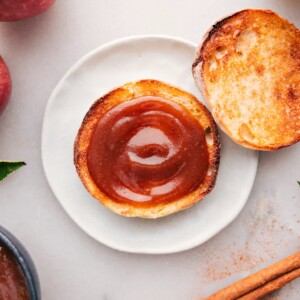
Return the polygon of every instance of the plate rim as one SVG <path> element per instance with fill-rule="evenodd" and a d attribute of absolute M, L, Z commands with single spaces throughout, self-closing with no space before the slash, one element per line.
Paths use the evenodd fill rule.
<path fill-rule="evenodd" d="M 138 41 L 146 39 L 160 39 L 169 41 L 178 42 L 187 46 L 192 47 L 196 50 L 197 44 L 194 43 L 186 39 L 174 36 L 168 35 L 144 34 L 146 35 L 132 35 L 113 40 L 97 47 L 86 53 L 73 63 L 60 79 L 52 91 L 49 97 L 44 111 L 41 135 L 41 153 L 42 167 L 48 184 L 54 196 L 70 219 L 86 234 L 94 240 L 117 251 L 138 254 L 148 254 L 152 255 L 167 254 L 182 252 L 194 248 L 203 244 L 215 236 L 232 223 L 242 211 L 248 200 L 253 187 L 256 176 L 258 164 L 259 151 L 252 150 L 256 153 L 256 160 L 252 167 L 253 176 L 252 180 L 249 184 L 250 187 L 245 199 L 236 210 L 234 214 L 228 221 L 228 217 L 223 225 L 207 237 L 201 240 L 191 241 L 183 245 L 176 246 L 172 248 L 172 246 L 164 249 L 158 249 L 154 247 L 150 249 L 134 249 L 125 245 L 120 246 L 113 242 L 107 241 L 106 239 L 102 239 L 94 235 L 79 221 L 71 215 L 65 205 L 60 199 L 56 193 L 54 187 L 53 187 L 47 171 L 47 167 L 45 162 L 46 158 L 45 141 L 46 120 L 53 102 L 56 96 L 68 77 L 75 71 L 85 62 L 91 57 L 102 51 L 104 51 L 112 47 L 120 45 L 125 43 Z"/>

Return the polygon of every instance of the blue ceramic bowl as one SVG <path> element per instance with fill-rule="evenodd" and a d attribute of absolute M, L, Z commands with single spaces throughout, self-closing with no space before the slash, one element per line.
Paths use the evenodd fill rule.
<path fill-rule="evenodd" d="M 36 269 L 32 260 L 29 254 L 19 241 L 18 241 L 16 237 L 14 236 L 4 228 L 0 226 L 0 244 L 2 244 L 12 253 L 19 264 L 22 270 L 26 280 L 30 296 L 30 300 L 41 300 L 40 286 L 38 277 Z"/>

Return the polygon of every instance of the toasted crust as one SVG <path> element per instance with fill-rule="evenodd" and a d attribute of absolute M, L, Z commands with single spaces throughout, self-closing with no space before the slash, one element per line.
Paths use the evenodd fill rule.
<path fill-rule="evenodd" d="M 215 24 L 204 37 L 203 41 L 197 50 L 192 69 L 196 84 L 206 99 L 216 121 L 223 131 L 237 143 L 249 148 L 260 150 L 274 150 L 294 144 L 300 140 L 300 32 L 294 25 L 270 10 L 255 10 L 249 9 L 241 11 L 223 19 Z"/>
<path fill-rule="evenodd" d="M 218 131 L 215 123 L 210 113 L 205 106 L 198 101 L 194 96 L 184 91 L 156 80 L 143 80 L 136 82 L 128 83 L 123 86 L 113 90 L 96 101 L 89 110 L 84 119 L 77 135 L 74 146 L 74 161 L 78 175 L 86 188 L 90 194 L 105 206 L 118 214 L 129 217 L 155 218 L 162 217 L 187 208 L 200 200 L 212 190 L 215 184 L 220 160 L 220 147 Z M 148 207 L 138 207 L 130 204 L 118 203 L 112 200 L 97 187 L 92 178 L 89 172 L 87 164 L 87 153 L 91 137 L 98 122 L 102 115 L 115 106 L 125 101 L 144 96 L 156 96 L 179 103 L 187 107 L 199 122 L 203 128 L 210 128 L 209 136 L 207 138 L 210 142 L 208 143 L 209 161 L 209 169 L 205 177 L 199 187 L 191 193 L 175 201 L 168 203 L 158 204 Z"/>

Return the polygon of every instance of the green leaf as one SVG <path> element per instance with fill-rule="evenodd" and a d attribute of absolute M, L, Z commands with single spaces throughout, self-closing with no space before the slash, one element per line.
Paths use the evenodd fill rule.
<path fill-rule="evenodd" d="M 17 170 L 27 164 L 24 162 L 14 162 L 4 161 L 0 161 L 0 181 L 7 177 L 9 174 Z"/>
<path fill-rule="evenodd" d="M 300 187 L 300 181 L 297 181 L 299 185 Z"/>

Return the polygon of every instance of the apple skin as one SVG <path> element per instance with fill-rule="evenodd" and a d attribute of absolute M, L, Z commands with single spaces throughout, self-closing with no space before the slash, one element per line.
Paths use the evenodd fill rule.
<path fill-rule="evenodd" d="M 0 116 L 1 114 L 5 108 L 10 98 L 11 94 L 12 87 L 12 83 L 9 71 L 2 57 L 0 55 Z"/>
<path fill-rule="evenodd" d="M 48 8 L 54 4 L 55 0 L 0 0 L 0 21 L 16 21 L 32 17 L 41 13 L 48 9 Z"/>

